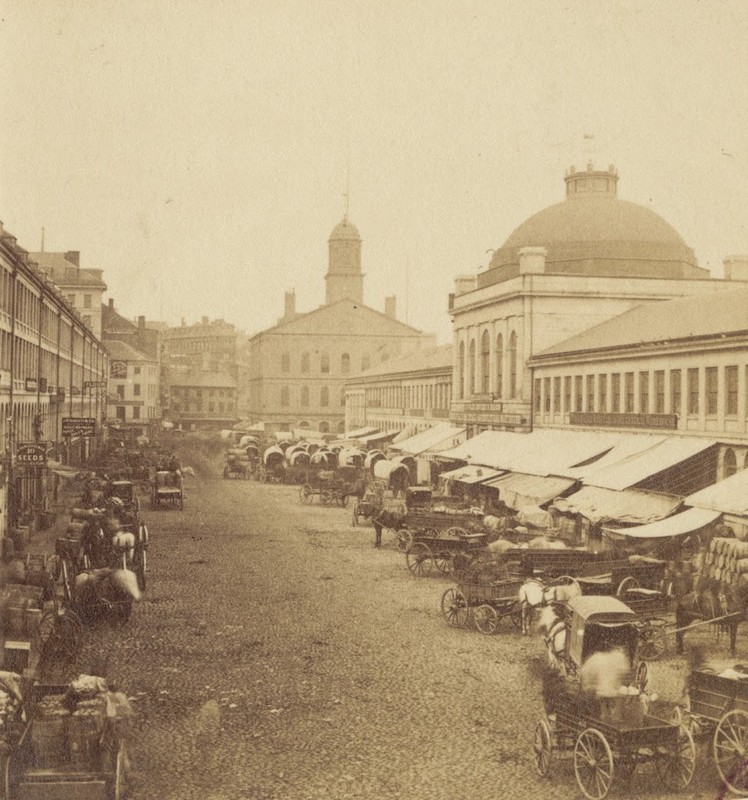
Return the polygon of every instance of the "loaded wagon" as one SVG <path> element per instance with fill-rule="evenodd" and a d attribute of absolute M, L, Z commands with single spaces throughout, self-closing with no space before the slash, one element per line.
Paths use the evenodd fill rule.
<path fill-rule="evenodd" d="M 265 483 L 282 483 L 285 478 L 286 464 L 284 451 L 279 445 L 273 445 L 266 449 L 263 455 L 262 463 L 259 468 L 258 475 L 259 480 Z"/>
<path fill-rule="evenodd" d="M 359 494 L 363 487 L 362 478 L 362 470 L 354 466 L 339 466 L 335 471 L 329 470 L 320 470 L 311 474 L 309 482 L 304 483 L 299 490 L 299 496 L 302 503 L 308 504 L 312 502 L 313 497 L 318 496 L 322 505 L 331 505 L 335 504 L 346 507 L 349 496 Z"/>
<path fill-rule="evenodd" d="M 450 627 L 465 627 L 472 621 L 480 632 L 489 635 L 497 632 L 502 619 L 509 618 L 516 629 L 521 626 L 521 611 L 518 598 L 519 590 L 522 586 L 523 580 L 510 578 L 504 569 L 494 574 L 476 571 L 470 571 L 457 586 L 449 588 L 441 595 L 440 608 L 443 618 Z"/>
<path fill-rule="evenodd" d="M 180 470 L 160 470 L 155 473 L 151 502 L 152 508 L 159 508 L 164 505 L 183 509 L 183 482 Z"/>
<path fill-rule="evenodd" d="M 472 556 L 486 548 L 487 533 L 469 533 L 458 527 L 453 527 L 437 532 L 432 529 L 428 532 L 419 533 L 413 539 L 405 552 L 406 564 L 412 575 L 419 578 L 428 576 L 434 566 L 440 573 L 447 574 L 452 570 L 453 560 L 458 554 Z M 402 547 L 404 540 L 398 530 L 398 547 Z M 411 531 L 405 531 L 410 535 Z"/>

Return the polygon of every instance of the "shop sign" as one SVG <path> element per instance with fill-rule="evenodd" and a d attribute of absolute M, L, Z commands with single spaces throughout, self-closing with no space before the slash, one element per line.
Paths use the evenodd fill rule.
<path fill-rule="evenodd" d="M 582 412 L 571 412 L 570 417 L 570 424 L 575 425 L 610 427 L 625 427 L 632 428 L 677 430 L 677 415 L 665 414 L 610 413 Z"/>
<path fill-rule="evenodd" d="M 22 442 L 17 445 L 16 454 L 16 463 L 21 465 L 42 466 L 46 465 L 46 457 L 47 443 L 36 443 Z"/>
<path fill-rule="evenodd" d="M 38 389 L 38 383 L 36 378 L 30 378 L 28 376 L 25 380 L 25 392 L 36 392 Z"/>
<path fill-rule="evenodd" d="M 71 417 L 62 417 L 62 436 L 95 436 L 96 418 Z"/>

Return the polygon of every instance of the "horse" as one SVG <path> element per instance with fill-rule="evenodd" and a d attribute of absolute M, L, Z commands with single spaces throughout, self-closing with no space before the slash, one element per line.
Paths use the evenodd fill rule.
<path fill-rule="evenodd" d="M 736 643 L 738 627 L 748 614 L 748 588 L 735 588 L 711 580 L 705 587 L 683 594 L 678 594 L 678 584 L 674 584 L 677 598 L 676 613 L 676 646 L 678 654 L 684 654 L 684 644 L 685 628 L 695 621 L 713 621 L 730 634 L 730 654 L 733 658 L 736 654 Z"/>
<path fill-rule="evenodd" d="M 551 667 L 558 668 L 563 662 L 566 649 L 567 628 L 565 618 L 557 612 L 557 608 L 553 605 L 549 604 L 542 609 L 537 625 L 538 631 L 542 633 L 548 656 L 548 662 Z"/>
<path fill-rule="evenodd" d="M 581 588 L 578 582 L 572 577 L 568 583 L 556 583 L 548 586 L 538 579 L 532 577 L 519 588 L 518 599 L 521 611 L 522 631 L 524 635 L 529 634 L 530 617 L 533 611 L 553 603 L 564 603 L 577 596 L 582 594 Z"/>
<path fill-rule="evenodd" d="M 115 611 L 122 621 L 126 621 L 129 616 L 132 603 L 141 600 L 142 594 L 139 588 L 136 575 L 131 570 L 112 568 L 102 568 L 81 572 L 75 577 L 73 598 L 82 616 L 90 621 L 105 612 Z"/>

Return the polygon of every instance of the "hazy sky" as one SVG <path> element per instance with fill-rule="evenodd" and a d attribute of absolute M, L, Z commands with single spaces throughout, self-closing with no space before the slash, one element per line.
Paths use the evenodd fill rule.
<path fill-rule="evenodd" d="M 44 225 L 47 250 L 80 250 L 83 267 L 100 267 L 120 313 L 170 321 L 221 317 L 252 333 L 275 323 L 282 312 L 284 290 L 296 288 L 298 310 L 310 310 L 323 302 L 328 235 L 343 214 L 347 167 L 350 163 L 350 218 L 362 232 L 366 303 L 381 310 L 385 294 L 397 294 L 399 316 L 413 324 L 449 339 L 447 297 L 456 274 L 479 270 L 521 220 L 563 197 L 563 173 L 570 166 L 615 164 L 620 174 L 619 197 L 649 206 L 669 221 L 695 250 L 701 265 L 719 272 L 724 255 L 748 252 L 748 2 L 657 2 L 416 1 L 312 2 L 189 0 L 0 0 L 0 219 L 27 250 L 38 250 Z"/>

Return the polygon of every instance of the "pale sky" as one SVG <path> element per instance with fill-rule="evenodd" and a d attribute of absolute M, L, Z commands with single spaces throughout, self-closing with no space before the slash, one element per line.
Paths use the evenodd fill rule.
<path fill-rule="evenodd" d="M 362 233 L 366 304 L 382 311 L 385 294 L 398 295 L 398 317 L 407 321 L 448 341 L 451 328 L 446 308 L 455 275 L 481 269 L 516 226 L 532 213 L 564 198 L 563 172 L 572 164 L 619 168 L 619 197 L 650 207 L 672 224 L 695 251 L 701 266 L 720 274 L 723 256 L 748 251 L 748 1 L 601 2 L 351 0 L 344 2 L 181 0 L 0 0 L 0 219 L 25 249 L 38 250 L 44 225 L 47 251 L 81 250 L 81 266 L 101 268 L 118 311 L 129 317 L 194 322 L 204 315 L 226 320 L 251 333 L 274 324 L 282 313 L 284 290 L 296 288 L 297 310 L 308 311 L 323 303 L 328 235 L 343 215 L 348 163 L 350 167 L 350 219 Z"/>

